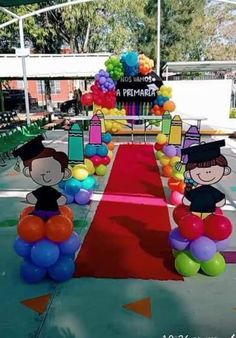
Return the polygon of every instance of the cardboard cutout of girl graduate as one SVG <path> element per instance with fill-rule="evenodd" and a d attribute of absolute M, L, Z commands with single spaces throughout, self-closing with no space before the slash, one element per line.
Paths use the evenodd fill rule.
<path fill-rule="evenodd" d="M 39 136 L 25 144 L 13 152 L 14 157 L 20 157 L 24 166 L 23 173 L 26 177 L 30 177 L 34 182 L 41 186 L 41 187 L 27 194 L 26 201 L 30 204 L 36 205 L 32 213 L 32 214 L 41 217 L 45 222 L 51 217 L 60 214 L 59 207 L 66 204 L 66 197 L 52 187 L 55 186 L 64 179 L 70 178 L 72 173 L 68 167 L 68 159 L 67 155 L 52 148 L 46 148 L 41 142 L 45 139 L 41 136 Z"/>
<path fill-rule="evenodd" d="M 185 177 L 186 187 L 183 200 L 183 204 L 190 207 L 190 211 L 195 214 L 204 219 L 209 215 L 215 212 L 217 208 L 223 207 L 226 202 L 224 194 L 214 187 L 212 185 L 217 183 L 225 176 L 229 175 L 231 171 L 226 159 L 220 152 L 221 147 L 225 146 L 225 140 L 217 141 L 198 145 L 183 149 L 182 150 L 182 155 L 188 155 L 188 161 L 186 165 Z"/>

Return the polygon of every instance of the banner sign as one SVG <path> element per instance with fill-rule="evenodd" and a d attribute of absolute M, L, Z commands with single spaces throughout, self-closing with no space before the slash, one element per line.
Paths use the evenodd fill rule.
<path fill-rule="evenodd" d="M 161 78 L 154 72 L 152 72 L 147 75 L 140 74 L 134 77 L 127 76 L 118 81 L 116 87 L 116 96 L 118 102 L 153 102 L 157 96 L 157 92 L 163 84 Z"/>

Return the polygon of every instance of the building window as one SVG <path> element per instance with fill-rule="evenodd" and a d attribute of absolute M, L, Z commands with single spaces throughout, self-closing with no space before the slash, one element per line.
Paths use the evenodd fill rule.
<path fill-rule="evenodd" d="M 59 80 L 50 80 L 51 94 L 60 94 L 61 92 L 61 85 Z M 45 94 L 45 82 L 41 80 L 39 81 L 37 81 L 37 90 L 38 94 Z"/>

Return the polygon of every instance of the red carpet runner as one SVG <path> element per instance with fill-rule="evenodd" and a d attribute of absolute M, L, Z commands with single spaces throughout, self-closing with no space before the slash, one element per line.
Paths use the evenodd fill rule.
<path fill-rule="evenodd" d="M 152 146 L 146 145 L 121 145 L 118 150 L 110 177 L 102 199 L 98 207 L 89 231 L 77 258 L 76 267 L 76 277 L 84 276 L 106 278 L 131 278 L 165 280 L 182 280 L 181 276 L 177 275 L 174 269 L 174 261 L 168 241 L 168 234 L 170 230 L 170 225 L 167 206 L 165 201 L 165 197 Z"/>

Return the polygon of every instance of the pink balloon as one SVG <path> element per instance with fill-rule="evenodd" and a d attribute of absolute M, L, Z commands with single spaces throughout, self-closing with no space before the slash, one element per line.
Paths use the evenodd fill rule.
<path fill-rule="evenodd" d="M 181 204 L 182 204 L 183 194 L 182 194 L 177 191 L 172 191 L 171 194 L 170 199 L 170 203 L 173 205 L 177 206 Z"/>

